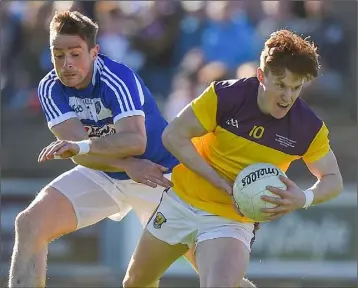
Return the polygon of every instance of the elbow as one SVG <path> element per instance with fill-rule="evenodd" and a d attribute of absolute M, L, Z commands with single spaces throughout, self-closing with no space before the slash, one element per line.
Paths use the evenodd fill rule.
<path fill-rule="evenodd" d="M 129 154 L 130 154 L 133 156 L 139 156 L 145 153 L 147 144 L 147 139 L 146 137 L 141 135 L 141 136 L 136 137 L 133 141 L 131 146 L 130 149 L 131 150 Z"/>
<path fill-rule="evenodd" d="M 336 187 L 336 195 L 335 195 L 336 197 L 340 195 L 342 192 L 344 187 L 343 182 L 342 176 L 339 174 L 338 176 L 337 174 Z"/>
<path fill-rule="evenodd" d="M 170 125 L 168 125 L 163 132 L 162 137 L 162 142 L 165 148 L 169 151 L 171 151 L 171 147 L 172 147 L 175 141 L 174 137 L 175 138 L 174 134 L 170 128 Z"/>

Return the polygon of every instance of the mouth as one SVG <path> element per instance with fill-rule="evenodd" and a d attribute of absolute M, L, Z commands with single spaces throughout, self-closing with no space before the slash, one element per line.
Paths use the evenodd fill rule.
<path fill-rule="evenodd" d="M 281 109 L 286 109 L 291 105 L 288 103 L 277 103 L 277 106 Z"/>
<path fill-rule="evenodd" d="M 72 78 L 76 76 L 76 74 L 74 73 L 65 73 L 62 75 L 66 78 Z"/>

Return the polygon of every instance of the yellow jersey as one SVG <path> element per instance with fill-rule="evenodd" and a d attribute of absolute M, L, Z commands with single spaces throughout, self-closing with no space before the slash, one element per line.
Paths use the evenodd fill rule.
<path fill-rule="evenodd" d="M 298 98 L 285 117 L 281 119 L 276 119 L 269 115 L 263 114 L 260 110 L 257 103 L 257 95 L 260 81 L 255 77 L 245 79 L 214 82 L 197 98 L 190 104 L 199 121 L 208 133 L 201 137 L 194 138 L 192 141 L 200 155 L 223 177 L 233 182 L 240 171 L 248 165 L 260 162 L 271 163 L 286 172 L 293 160 L 302 159 L 307 163 L 315 162 L 325 155 L 330 149 L 327 126 L 308 106 L 302 99 Z M 173 187 L 175 191 L 184 201 L 193 206 L 216 215 L 242 222 L 255 222 L 247 217 L 242 217 L 234 210 L 231 196 L 217 188 L 205 179 L 181 164 L 180 164 L 173 169 L 172 176 Z"/>

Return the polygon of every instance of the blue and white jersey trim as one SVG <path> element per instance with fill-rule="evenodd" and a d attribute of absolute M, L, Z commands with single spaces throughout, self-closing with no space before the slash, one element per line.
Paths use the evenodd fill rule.
<path fill-rule="evenodd" d="M 128 87 L 127 83 L 131 81 L 125 81 L 112 72 L 100 57 L 98 57 L 95 63 L 100 74 L 100 80 L 112 91 L 116 98 L 117 102 L 119 106 L 119 112 L 116 116 L 115 114 L 113 120 L 114 123 L 122 118 L 131 116 L 138 115 L 145 117 L 143 110 L 141 108 L 144 103 L 144 95 L 143 90 L 137 78 L 132 71 L 128 71 L 133 75 L 125 75 L 128 77 L 133 77 L 135 82 L 135 87 Z M 135 103 L 135 99 L 139 97 L 139 103 Z M 136 91 L 132 91 L 135 89 Z M 137 94 L 138 96 L 134 95 Z"/>
<path fill-rule="evenodd" d="M 67 109 L 60 109 L 63 108 L 59 106 L 54 99 L 56 91 L 56 84 L 59 80 L 56 75 L 55 71 L 51 71 L 40 83 L 38 89 L 39 100 L 44 112 L 47 119 L 48 125 L 49 128 L 62 122 L 68 119 L 77 117 L 76 113 Z"/>

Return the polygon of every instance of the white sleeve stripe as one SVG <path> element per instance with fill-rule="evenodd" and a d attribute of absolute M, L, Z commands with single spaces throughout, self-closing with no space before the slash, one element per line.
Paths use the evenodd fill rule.
<path fill-rule="evenodd" d="M 61 115 L 61 112 L 52 105 L 53 101 L 51 98 L 52 89 L 56 82 L 56 79 L 48 79 L 41 84 L 40 91 L 39 90 L 40 95 L 39 95 L 43 105 L 45 112 L 47 115 L 49 119 L 53 119 Z M 56 112 L 58 112 L 57 114 L 56 116 Z"/>
<path fill-rule="evenodd" d="M 40 102 L 42 106 L 47 117 L 50 119 L 52 118 L 51 115 L 51 111 L 50 113 L 49 108 L 47 104 L 46 106 L 45 100 L 43 96 L 44 93 L 43 92 L 44 84 L 46 87 L 50 78 L 48 78 L 49 76 L 42 81 L 41 80 L 38 91 L 39 97 Z"/>
<path fill-rule="evenodd" d="M 133 103 L 129 103 L 128 104 L 128 100 L 131 100 L 131 96 L 127 88 L 127 90 L 126 90 L 128 94 L 125 94 L 125 93 L 122 88 L 122 86 L 125 90 L 126 87 L 123 87 L 119 82 L 115 81 L 115 79 L 110 75 L 111 71 L 105 66 L 104 61 L 100 58 L 98 58 L 100 63 L 101 63 L 103 72 L 102 73 L 103 76 L 107 76 L 107 79 L 119 89 L 121 95 L 123 100 L 120 100 L 117 96 L 118 101 L 124 102 L 125 110 L 121 110 L 124 112 L 125 111 L 130 111 L 135 109 Z M 131 106 L 130 104 L 131 104 L 133 105 Z"/>
<path fill-rule="evenodd" d="M 78 118 L 77 114 L 75 112 L 71 111 L 66 113 L 60 115 L 60 116 L 56 118 L 51 120 L 52 121 L 48 121 L 48 126 L 50 129 L 54 126 L 59 124 L 69 119 L 74 118 Z"/>
<path fill-rule="evenodd" d="M 38 94 L 40 103 L 42 107 L 47 118 L 50 119 L 51 117 L 49 116 L 51 116 L 46 105 L 45 106 L 44 100 L 42 95 L 43 93 L 42 91 L 45 80 L 44 80 L 40 82 L 38 89 Z"/>
<path fill-rule="evenodd" d="M 133 75 L 135 79 L 137 85 L 138 93 L 139 91 L 140 102 L 143 107 L 144 103 L 144 95 L 142 87 L 138 79 L 134 73 L 133 74 Z"/>
<path fill-rule="evenodd" d="M 125 111 L 129 111 L 134 110 L 135 107 L 130 107 L 126 98 L 125 93 L 120 85 L 111 77 L 110 76 L 107 72 L 102 72 L 102 78 L 106 77 L 107 81 L 109 81 L 117 87 L 117 93 L 119 89 L 119 92 L 121 97 L 120 98 L 118 92 L 116 95 L 118 94 L 117 98 L 119 102 L 120 102 L 124 105 L 125 109 L 123 112 Z"/>
<path fill-rule="evenodd" d="M 45 112 L 49 119 L 53 119 L 60 116 L 62 113 L 53 100 L 52 97 L 53 86 L 55 85 L 58 78 L 54 75 L 49 75 L 47 79 L 45 78 L 40 85 L 39 90 L 40 97 L 39 97 L 42 104 L 44 108 Z"/>
<path fill-rule="evenodd" d="M 121 112 L 125 112 L 125 110 L 123 108 L 123 104 L 117 91 L 105 78 L 104 80 L 101 76 L 101 81 L 105 83 L 114 93 L 116 96 L 120 106 Z"/>
<path fill-rule="evenodd" d="M 57 77 L 56 79 L 52 85 L 50 87 L 49 92 L 49 96 L 48 98 L 50 102 L 50 104 L 56 111 L 59 117 L 62 113 L 61 111 L 53 100 L 52 95 L 53 89 L 52 89 L 55 83 L 56 83 Z"/>
<path fill-rule="evenodd" d="M 122 113 L 118 115 L 113 118 L 113 122 L 114 124 L 118 121 L 124 118 L 132 116 L 141 116 L 145 117 L 145 115 L 143 111 L 141 110 L 133 110 L 135 111 L 130 111 L 123 113 Z"/>
<path fill-rule="evenodd" d="M 126 96 L 129 101 L 131 107 L 134 107 L 129 109 L 131 110 L 135 110 L 135 106 L 132 99 L 130 92 L 127 86 L 123 80 L 121 79 L 106 67 L 103 60 L 100 58 L 98 58 L 101 63 L 102 63 L 103 67 L 104 70 L 114 78 L 113 80 L 117 80 L 113 82 L 116 82 L 121 84 L 121 85 L 124 89 L 126 93 Z"/>
<path fill-rule="evenodd" d="M 115 93 L 117 100 L 119 103 L 121 111 L 122 112 L 134 110 L 129 107 L 123 90 L 119 83 L 115 82 L 114 80 L 107 72 L 103 71 L 104 69 L 104 64 L 102 59 L 98 58 L 99 62 L 98 63 L 102 71 L 100 79 L 108 85 L 107 86 L 111 88 L 111 90 Z M 108 81 L 109 81 L 117 87 L 117 91 L 112 85 L 110 85 Z M 103 81 L 104 79 L 105 76 L 107 78 L 106 81 Z M 122 97 L 118 94 L 118 90 L 119 88 L 119 91 Z M 124 108 L 123 106 L 124 104 Z"/>

